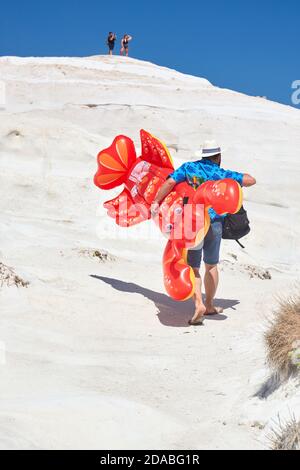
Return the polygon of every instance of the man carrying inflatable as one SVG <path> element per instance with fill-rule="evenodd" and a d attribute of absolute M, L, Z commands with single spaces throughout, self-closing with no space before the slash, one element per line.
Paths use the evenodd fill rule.
<path fill-rule="evenodd" d="M 209 230 L 204 239 L 199 245 L 188 250 L 187 262 L 192 267 L 196 279 L 194 296 L 195 306 L 195 312 L 193 318 L 189 323 L 192 325 L 201 325 L 203 322 L 204 315 L 212 315 L 220 313 L 222 310 L 215 307 L 213 303 L 219 281 L 218 267 L 224 215 L 218 215 L 213 208 L 209 208 L 209 214 L 211 223 Z M 192 186 L 196 190 L 203 182 L 221 180 L 228 178 L 235 180 L 242 186 L 249 187 L 257 183 L 255 178 L 248 174 L 244 174 L 233 171 L 227 170 L 221 168 L 221 148 L 213 141 L 205 142 L 202 152 L 196 152 L 196 156 L 202 159 L 185 163 L 176 170 L 170 174 L 166 182 L 162 185 L 153 202 L 151 212 L 154 217 L 158 214 L 160 202 L 170 193 L 177 184 L 185 181 Z M 200 274 L 200 267 L 202 256 L 202 252 L 205 266 L 204 284 L 205 294 L 205 302 L 203 302 L 202 293 L 202 282 Z"/>
<path fill-rule="evenodd" d="M 94 177 L 94 184 L 102 190 L 109 190 L 121 186 L 119 194 L 103 204 L 108 216 L 114 219 L 116 224 L 121 227 L 128 228 L 152 219 L 167 240 L 162 259 L 164 289 L 170 297 L 177 301 L 184 301 L 193 297 L 196 305 L 195 314 L 190 324 L 201 324 L 205 315 L 218 313 L 212 303 L 217 288 L 218 276 L 217 268 L 222 230 L 222 215 L 235 214 L 241 209 L 243 197 L 241 186 L 250 186 L 255 184 L 255 179 L 248 175 L 220 169 L 221 149 L 214 143 L 205 145 L 201 154 L 202 159 L 182 165 L 179 169 L 175 170 L 171 155 L 163 142 L 145 130 L 140 129 L 141 155 L 137 155 L 133 141 L 125 135 L 117 135 L 111 145 L 98 153 L 97 158 L 98 169 Z M 201 279 L 198 273 L 203 249 L 206 271 L 204 281 L 206 293 L 206 300 L 204 305 L 201 293 Z"/>

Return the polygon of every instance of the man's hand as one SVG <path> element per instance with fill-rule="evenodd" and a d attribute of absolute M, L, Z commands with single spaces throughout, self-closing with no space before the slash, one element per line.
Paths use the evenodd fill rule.
<path fill-rule="evenodd" d="M 170 193 L 176 184 L 176 183 L 172 178 L 168 178 L 162 186 L 158 192 L 153 202 L 152 203 L 150 211 L 153 218 L 156 217 L 159 211 L 159 205 L 162 200 Z"/>
<path fill-rule="evenodd" d="M 256 179 L 250 175 L 248 174 L 244 174 L 242 184 L 243 187 L 248 187 L 252 186 L 256 184 Z"/>
<path fill-rule="evenodd" d="M 151 209 L 150 210 L 152 218 L 154 218 L 158 215 L 159 211 L 159 203 L 154 201 L 151 206 Z"/>

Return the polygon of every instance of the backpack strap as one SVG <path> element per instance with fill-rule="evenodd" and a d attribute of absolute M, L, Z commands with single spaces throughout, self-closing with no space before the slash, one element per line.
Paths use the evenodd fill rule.
<path fill-rule="evenodd" d="M 239 245 L 241 248 L 245 249 L 245 246 L 242 245 L 242 242 L 241 244 L 239 240 L 235 240 Z"/>

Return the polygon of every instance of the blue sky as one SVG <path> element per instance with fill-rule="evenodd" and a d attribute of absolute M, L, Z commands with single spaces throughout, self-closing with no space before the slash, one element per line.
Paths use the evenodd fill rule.
<path fill-rule="evenodd" d="M 4 0 L 1 5 L 0 32 L 0 55 L 41 56 L 79 56 L 92 55 L 106 52 L 105 40 L 108 30 L 116 31 L 119 38 L 126 32 L 133 36 L 130 53 L 134 57 L 144 59 L 188 73 L 205 77 L 216 85 L 255 95 L 264 95 L 271 99 L 291 105 L 291 85 L 294 80 L 300 80 L 300 49 L 299 42 L 300 0 L 188 0 L 184 1 L 174 0 L 53 0 L 49 1 L 27 0 Z"/>

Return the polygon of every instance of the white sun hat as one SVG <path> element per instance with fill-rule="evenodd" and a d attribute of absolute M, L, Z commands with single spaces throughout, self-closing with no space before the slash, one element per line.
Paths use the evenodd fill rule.
<path fill-rule="evenodd" d="M 205 141 L 202 147 L 202 150 L 196 151 L 194 155 L 199 158 L 207 158 L 218 154 L 222 152 L 221 148 L 215 140 L 209 140 Z"/>

